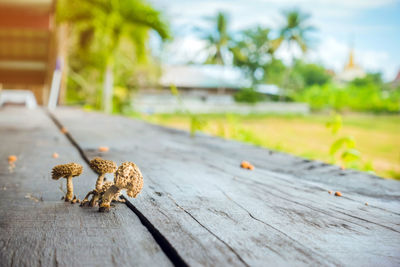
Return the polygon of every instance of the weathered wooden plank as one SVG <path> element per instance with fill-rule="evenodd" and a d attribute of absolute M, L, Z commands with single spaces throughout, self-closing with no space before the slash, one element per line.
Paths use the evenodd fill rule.
<path fill-rule="evenodd" d="M 140 166 L 145 178 L 144 192 L 132 202 L 167 238 L 189 264 L 198 265 L 264 265 L 269 262 L 278 265 L 382 265 L 387 266 L 400 264 L 400 224 L 399 205 L 400 187 L 399 183 L 352 171 L 342 171 L 329 165 L 313 162 L 235 142 L 202 136 L 191 139 L 187 133 L 147 124 L 143 122 L 120 117 L 110 117 L 100 114 L 67 109 L 57 111 L 56 115 L 69 130 L 89 158 L 99 155 L 97 147 L 103 145 L 110 146 L 110 151 L 102 156 L 120 162 L 128 160 L 134 161 Z M 239 166 L 241 160 L 249 160 L 257 166 L 254 171 L 241 170 Z M 328 194 L 327 190 L 341 190 L 345 196 L 340 198 Z M 365 201 L 371 205 L 365 206 Z"/>
<path fill-rule="evenodd" d="M 96 209 L 84 208 L 59 200 L 64 193 L 59 188 L 61 183 L 51 179 L 50 171 L 54 165 L 74 161 L 84 165 L 84 172 L 80 177 L 74 178 L 74 191 L 81 199 L 94 185 L 97 176 L 90 170 L 74 147 L 67 140 L 43 111 L 7 108 L 0 110 L 0 138 L 1 142 L 0 157 L 0 266 L 117 266 L 172 265 L 153 238 L 130 209 L 123 204 L 118 206 L 109 214 L 98 213 Z M 19 156 L 15 169 L 11 174 L 8 169 L 7 156 L 12 154 Z M 51 158 L 54 152 L 60 154 L 58 159 Z M 65 181 L 61 182 L 65 191 Z"/>

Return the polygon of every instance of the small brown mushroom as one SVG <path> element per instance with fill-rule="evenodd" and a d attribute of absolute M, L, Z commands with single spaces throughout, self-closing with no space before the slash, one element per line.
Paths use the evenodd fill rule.
<path fill-rule="evenodd" d="M 107 173 L 113 173 L 116 171 L 117 167 L 116 163 L 112 161 L 108 160 L 105 160 L 98 157 L 97 157 L 90 161 L 90 166 L 92 170 L 99 174 L 98 178 L 96 182 L 95 190 L 92 191 L 88 193 L 88 194 L 82 202 L 82 206 L 86 204 L 91 193 L 93 196 L 91 200 L 89 205 L 93 207 L 94 206 L 95 206 L 99 199 L 103 184 L 105 175 Z"/>
<path fill-rule="evenodd" d="M 75 163 L 70 163 L 66 164 L 60 165 L 55 166 L 52 170 L 52 179 L 57 180 L 61 178 L 66 178 L 67 180 L 67 192 L 65 197 L 65 201 L 72 201 L 74 196 L 73 193 L 73 187 L 72 178 L 78 176 L 83 173 L 83 169 L 82 165 Z"/>
<path fill-rule="evenodd" d="M 92 160 L 91 160 L 89 166 L 90 164 L 91 169 L 95 171 L 99 176 L 96 182 L 96 189 L 99 190 L 101 189 L 103 184 L 104 178 L 106 173 L 113 173 L 117 170 L 117 166 L 116 163 L 110 160 L 105 160 L 98 157 L 97 157 Z"/>
<path fill-rule="evenodd" d="M 100 202 L 101 202 L 99 210 L 101 212 L 107 211 L 110 209 L 110 205 L 111 201 L 115 199 L 120 193 L 122 189 L 126 189 L 129 197 L 135 197 L 139 194 L 142 189 L 143 185 L 143 177 L 137 165 L 131 162 L 126 162 L 117 168 L 119 169 L 115 172 L 114 183 L 111 187 L 108 188 L 102 196 Z"/>
<path fill-rule="evenodd" d="M 105 181 L 102 186 L 101 190 L 93 190 L 89 192 L 88 193 L 83 200 L 80 205 L 81 206 L 85 206 L 86 203 L 89 202 L 88 199 L 90 196 L 90 195 L 94 195 L 97 194 L 100 196 L 104 194 L 114 183 L 111 181 Z M 122 200 L 119 198 L 120 194 L 116 194 L 111 201 L 124 202 L 126 201 Z M 98 198 L 94 204 L 95 205 L 96 205 L 98 201 Z"/>

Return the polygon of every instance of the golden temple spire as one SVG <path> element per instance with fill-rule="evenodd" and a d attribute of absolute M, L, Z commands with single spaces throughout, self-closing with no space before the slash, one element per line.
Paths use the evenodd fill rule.
<path fill-rule="evenodd" d="M 354 53 L 353 48 L 351 48 L 349 56 L 349 60 L 346 66 L 346 68 L 353 68 L 355 67 L 354 58 Z"/>

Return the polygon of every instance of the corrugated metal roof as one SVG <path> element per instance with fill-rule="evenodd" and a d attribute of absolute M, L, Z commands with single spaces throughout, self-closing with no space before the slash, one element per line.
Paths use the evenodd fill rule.
<path fill-rule="evenodd" d="M 236 89 L 249 86 L 250 83 L 240 69 L 233 67 L 217 65 L 183 65 L 179 66 L 163 66 L 163 73 L 160 82 L 162 86 L 169 86 L 172 84 L 178 87 L 197 88 L 231 88 Z"/>

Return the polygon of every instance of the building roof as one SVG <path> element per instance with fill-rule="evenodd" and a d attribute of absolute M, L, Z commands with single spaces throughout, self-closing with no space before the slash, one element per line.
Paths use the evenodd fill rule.
<path fill-rule="evenodd" d="M 249 86 L 250 82 L 246 78 L 242 71 L 238 68 L 228 66 L 214 65 L 170 65 L 163 67 L 163 73 L 160 80 L 160 84 L 167 87 L 173 84 L 178 87 L 195 88 L 228 88 L 237 89 Z"/>

